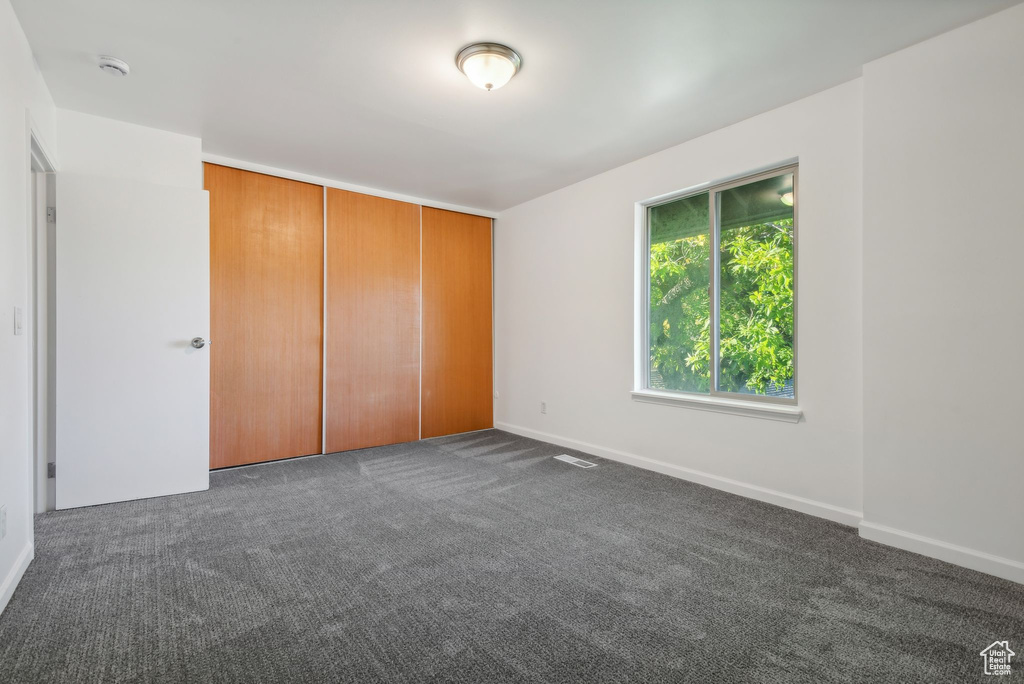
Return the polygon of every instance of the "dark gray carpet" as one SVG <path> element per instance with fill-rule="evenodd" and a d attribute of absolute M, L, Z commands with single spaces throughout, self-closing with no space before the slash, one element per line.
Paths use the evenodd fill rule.
<path fill-rule="evenodd" d="M 1024 655 L 1024 586 L 861 540 L 851 528 L 612 462 L 586 470 L 550 459 L 567 450 L 495 430 L 417 443 L 217 472 L 208 492 L 45 514 L 36 519 L 36 557 L 0 620 L 0 681 L 9 682 L 913 682 L 985 681 L 979 650 L 999 638 Z M 1017 662 L 1008 684 L 1022 675 Z"/>

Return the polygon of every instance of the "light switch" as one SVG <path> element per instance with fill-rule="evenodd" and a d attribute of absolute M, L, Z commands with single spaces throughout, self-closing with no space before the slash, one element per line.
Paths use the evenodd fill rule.
<path fill-rule="evenodd" d="M 14 335 L 23 335 L 23 309 L 18 306 L 14 306 Z"/>

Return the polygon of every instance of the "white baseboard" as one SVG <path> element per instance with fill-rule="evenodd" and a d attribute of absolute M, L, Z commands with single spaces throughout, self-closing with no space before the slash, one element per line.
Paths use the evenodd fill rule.
<path fill-rule="evenodd" d="M 862 519 L 860 512 L 715 475 L 637 455 L 506 423 L 496 422 L 495 428 L 523 436 L 555 444 L 586 453 L 650 470 L 756 500 L 762 501 L 857 528 Z"/>
<path fill-rule="evenodd" d="M 630 453 L 607 448 L 581 441 L 502 422 L 495 422 L 495 428 L 519 435 L 555 444 L 586 453 L 650 470 L 749 498 L 773 504 L 857 528 L 862 538 L 877 542 L 1020 583 L 1024 583 L 1024 563 L 892 528 L 864 521 L 860 512 L 668 463 Z"/>
<path fill-rule="evenodd" d="M 34 548 L 33 544 L 27 543 L 19 555 L 10 571 L 0 586 L 0 614 L 5 609 L 18 584 L 28 567 L 34 557 Z"/>
<path fill-rule="evenodd" d="M 861 537 L 870 540 L 941 560 L 1019 583 L 1024 583 L 1024 564 L 1016 561 L 893 528 L 864 521 L 860 521 L 859 532 Z"/>

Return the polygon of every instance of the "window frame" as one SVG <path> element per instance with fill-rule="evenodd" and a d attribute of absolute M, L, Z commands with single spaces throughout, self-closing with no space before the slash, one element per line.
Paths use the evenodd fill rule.
<path fill-rule="evenodd" d="M 719 410 L 736 414 L 796 421 L 802 415 L 798 408 L 799 372 L 798 332 L 799 328 L 799 166 L 797 158 L 754 171 L 651 198 L 635 203 L 636 299 L 634 322 L 636 329 L 633 398 L 642 401 L 682 405 L 705 410 Z M 793 397 L 775 397 L 719 390 L 720 326 L 720 196 L 723 191 L 788 173 L 793 174 L 793 356 L 794 360 Z M 655 389 L 650 387 L 650 209 L 659 206 L 705 193 L 709 194 L 709 265 L 710 271 L 709 302 L 711 321 L 711 380 L 709 393 Z"/>

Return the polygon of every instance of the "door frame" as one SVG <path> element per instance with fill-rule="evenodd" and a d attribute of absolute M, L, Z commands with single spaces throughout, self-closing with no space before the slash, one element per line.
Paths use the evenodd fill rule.
<path fill-rule="evenodd" d="M 54 346 L 55 330 L 52 324 L 55 311 L 54 273 L 50 267 L 55 251 L 55 235 L 47 218 L 47 207 L 55 207 L 55 175 L 57 168 L 54 155 L 49 152 L 31 114 L 26 114 L 27 152 L 26 157 L 27 201 L 26 252 L 27 302 L 24 324 L 28 357 L 27 405 L 29 409 L 27 442 L 30 447 L 29 489 L 33 492 L 33 509 L 36 514 L 53 509 L 55 504 L 54 485 L 48 475 L 48 467 L 54 453 L 53 412 L 53 388 L 55 381 Z"/>

